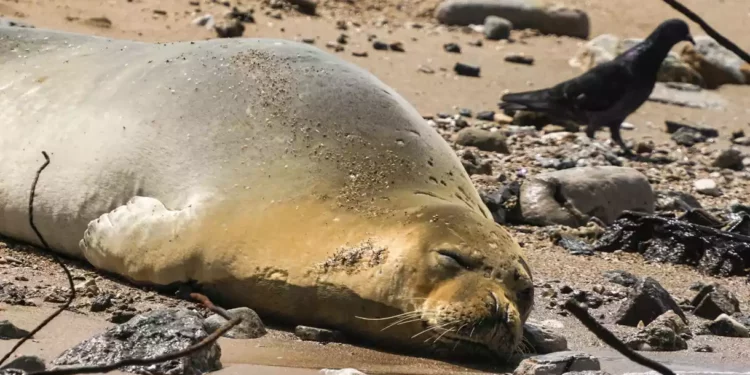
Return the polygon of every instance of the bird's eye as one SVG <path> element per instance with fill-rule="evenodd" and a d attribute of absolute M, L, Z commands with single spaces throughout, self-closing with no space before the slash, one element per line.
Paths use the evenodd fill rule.
<path fill-rule="evenodd" d="M 447 266 L 469 269 L 470 265 L 461 255 L 456 252 L 449 250 L 438 250 L 437 252 L 439 260 L 443 264 Z"/>

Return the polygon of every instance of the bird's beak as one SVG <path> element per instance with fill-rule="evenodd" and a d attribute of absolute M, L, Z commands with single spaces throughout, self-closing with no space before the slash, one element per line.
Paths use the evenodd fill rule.
<path fill-rule="evenodd" d="M 686 40 L 687 41 L 691 43 L 693 45 L 695 45 L 696 44 L 692 36 L 691 35 L 687 35 Z"/>

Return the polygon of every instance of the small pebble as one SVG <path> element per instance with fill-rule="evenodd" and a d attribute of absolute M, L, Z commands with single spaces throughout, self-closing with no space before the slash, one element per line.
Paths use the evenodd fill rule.
<path fill-rule="evenodd" d="M 533 65 L 534 61 L 534 58 L 530 56 L 526 56 L 522 54 L 509 54 L 503 59 L 507 62 L 515 63 L 519 64 L 528 65 Z"/>

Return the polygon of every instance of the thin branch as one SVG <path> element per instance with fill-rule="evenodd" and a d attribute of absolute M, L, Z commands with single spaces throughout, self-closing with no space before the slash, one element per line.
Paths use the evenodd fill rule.
<path fill-rule="evenodd" d="M 728 39 L 719 33 L 709 25 L 700 17 L 685 6 L 680 3 L 676 0 L 663 0 L 663 1 L 688 18 L 699 25 L 708 35 L 721 45 L 734 53 L 748 63 L 750 63 L 750 55 Z"/>
<path fill-rule="evenodd" d="M 33 205 L 35 196 L 36 188 L 41 172 L 49 165 L 50 161 L 49 157 L 46 152 L 42 151 L 45 161 L 43 165 L 38 170 L 32 185 L 28 204 L 29 220 L 30 225 L 40 241 L 56 263 L 58 263 L 63 270 L 68 280 L 70 292 L 67 301 L 53 313 L 49 316 L 23 338 L 15 344 L 11 350 L 0 360 L 0 365 L 6 361 L 17 349 L 38 332 L 63 311 L 68 308 L 75 298 L 75 291 L 74 284 L 71 273 L 58 256 L 54 254 L 34 223 L 33 218 Z"/>
<path fill-rule="evenodd" d="M 207 347 L 213 343 L 225 333 L 241 322 L 242 318 L 238 316 L 233 318 L 223 309 L 214 305 L 206 296 L 196 293 L 192 293 L 191 296 L 200 302 L 207 308 L 213 312 L 227 318 L 229 321 L 198 343 L 180 351 L 146 359 L 139 359 L 135 358 L 125 359 L 109 365 L 96 365 L 73 367 L 43 371 L 32 373 L 29 375 L 61 375 L 105 373 L 113 371 L 128 366 L 146 366 L 177 359 L 190 355 Z"/>
<path fill-rule="evenodd" d="M 596 321 L 587 311 L 571 298 L 565 302 L 564 307 L 569 311 L 589 330 L 605 343 L 632 361 L 641 365 L 649 368 L 663 375 L 675 375 L 675 373 L 667 367 L 636 352 L 629 348 L 612 333 Z"/>

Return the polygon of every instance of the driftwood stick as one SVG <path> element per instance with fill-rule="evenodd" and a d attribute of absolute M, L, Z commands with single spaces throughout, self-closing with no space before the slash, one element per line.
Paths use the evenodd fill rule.
<path fill-rule="evenodd" d="M 667 367 L 636 352 L 628 347 L 612 333 L 596 321 L 587 311 L 571 298 L 567 300 L 564 306 L 570 312 L 589 330 L 605 343 L 632 361 L 641 365 L 649 368 L 663 375 L 675 375 L 675 373 Z"/>
<path fill-rule="evenodd" d="M 38 170 L 32 184 L 28 206 L 29 218 L 29 222 L 36 235 L 40 241 L 56 263 L 58 263 L 63 270 L 68 280 L 69 288 L 70 291 L 66 302 L 31 331 L 23 338 L 16 343 L 13 347 L 0 361 L 1 366 L 16 350 L 35 334 L 43 328 L 63 311 L 68 308 L 75 298 L 75 291 L 74 284 L 71 273 L 58 256 L 52 252 L 47 243 L 37 228 L 33 220 L 33 206 L 36 188 L 41 172 L 49 165 L 50 161 L 49 157 L 46 152 L 42 151 L 45 161 L 43 165 Z"/>
<path fill-rule="evenodd" d="M 700 17 L 681 3 L 676 0 L 662 0 L 676 10 L 684 15 L 689 19 L 697 24 L 712 38 L 721 45 L 734 53 L 748 63 L 750 63 L 750 55 L 728 39 L 722 35 L 713 28 Z"/>

